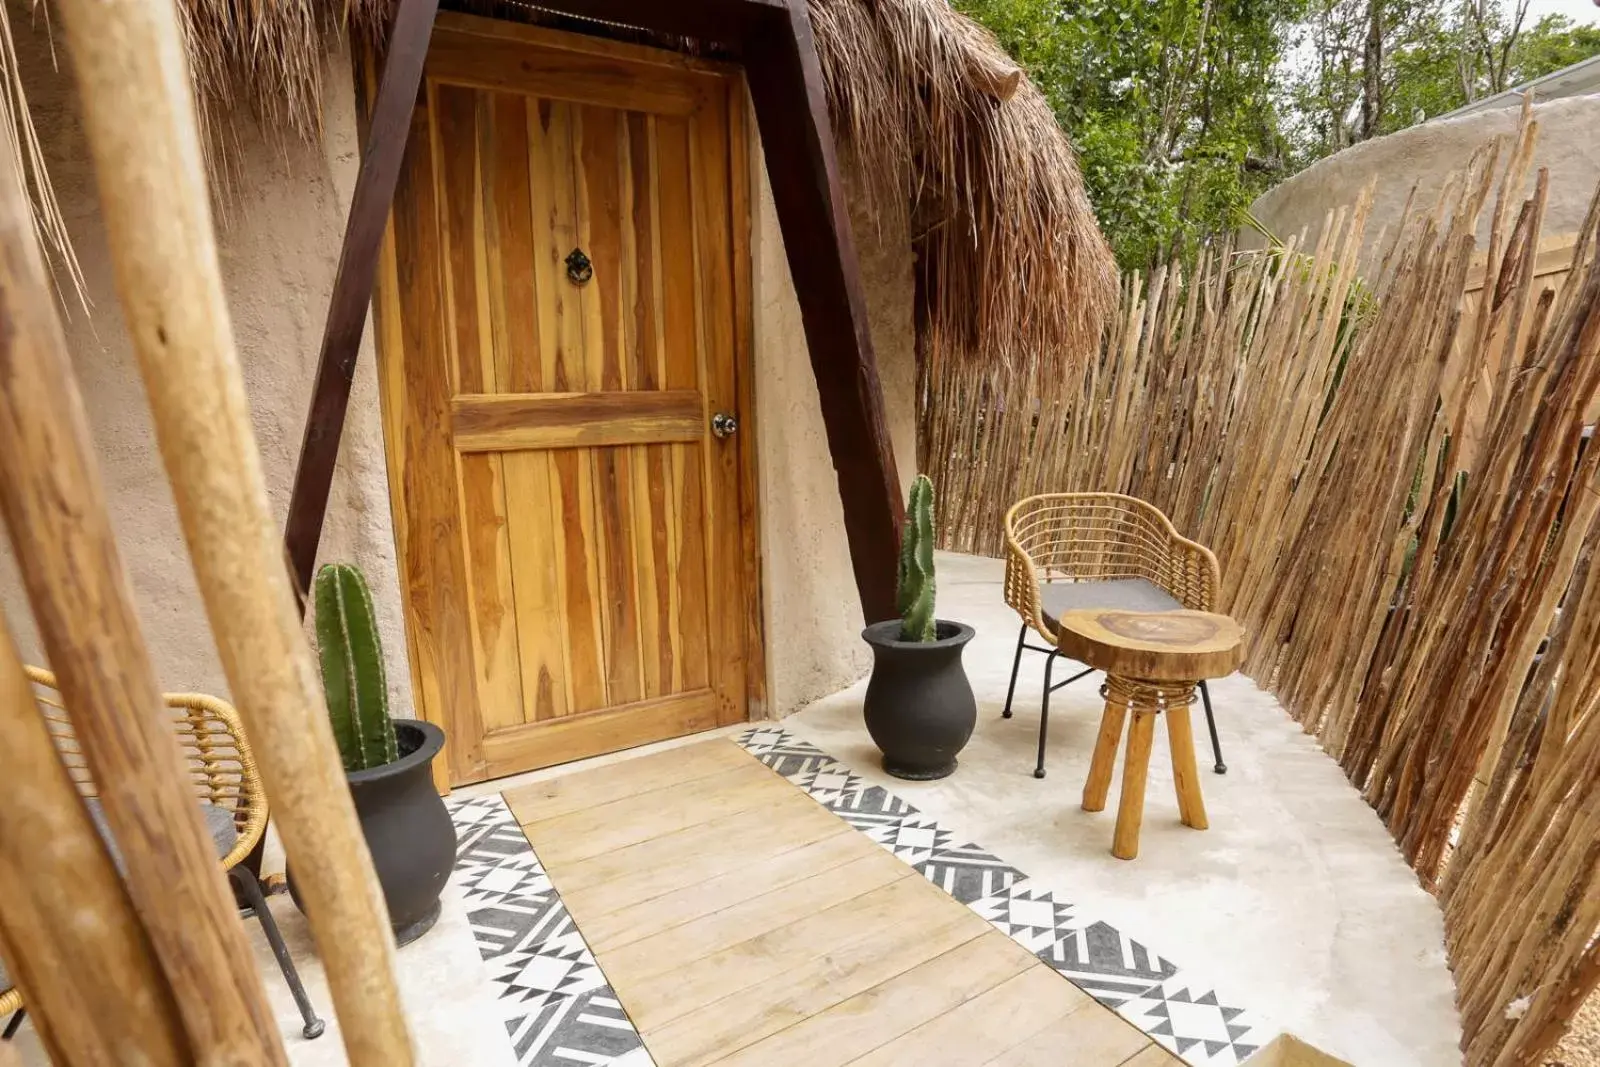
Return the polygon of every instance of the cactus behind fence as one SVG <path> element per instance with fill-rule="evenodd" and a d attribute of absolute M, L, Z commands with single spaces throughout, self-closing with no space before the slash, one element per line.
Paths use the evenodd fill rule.
<path fill-rule="evenodd" d="M 398 757 L 395 730 L 389 716 L 383 655 L 370 593 L 361 571 L 347 564 L 327 564 L 319 571 L 314 584 L 315 620 L 324 689 L 333 731 L 347 772 L 391 763 Z"/>

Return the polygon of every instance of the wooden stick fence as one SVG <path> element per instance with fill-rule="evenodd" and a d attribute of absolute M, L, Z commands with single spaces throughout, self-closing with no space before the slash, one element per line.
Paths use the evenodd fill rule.
<path fill-rule="evenodd" d="M 1537 126 L 1526 114 L 1518 135 L 1482 149 L 1430 204 L 1412 204 L 1369 281 L 1354 277 L 1370 200 L 1333 214 L 1316 245 L 1242 253 L 1222 244 L 1193 266 L 1124 279 L 1122 310 L 1097 357 L 1077 376 L 1040 376 L 1026 364 L 924 379 L 922 461 L 948 502 L 939 535 L 945 548 L 999 555 L 1002 511 L 1018 498 L 1040 491 L 1119 491 L 1149 500 L 1220 557 L 1224 581 L 1221 602 L 1251 633 L 1245 670 L 1320 740 L 1378 812 L 1424 883 L 1440 896 L 1458 989 L 1466 1062 L 1474 1067 L 1537 1064 L 1600 977 L 1600 576 L 1593 573 L 1600 537 L 1600 448 L 1585 447 L 1584 421 L 1600 390 L 1600 194 L 1571 248 L 1571 264 L 1559 297 L 1538 279 L 1546 175 L 1529 176 Z M 1483 271 L 1483 292 L 1463 310 L 1462 293 L 1476 261 Z M 1491 231 L 1485 263 L 1474 238 L 1485 216 Z"/>
<path fill-rule="evenodd" d="M 168 714 L 158 692 L 111 529 L 78 390 L 19 175 L 0 166 L 0 426 L 0 505 L 45 647 L 127 871 L 120 880 L 40 720 L 9 635 L 0 625 L 0 778 L 8 792 L 0 808 L 0 872 L 7 894 L 0 947 L 55 1063 L 64 1064 L 280 1064 L 288 1062 L 230 892 L 202 824 Z M 324 964 L 351 1064 L 403 1067 L 414 1059 L 393 973 L 393 940 L 301 631 L 268 504 L 224 302 L 178 19 L 172 0 L 60 0 L 123 306 L 150 398 L 158 439 L 223 665 L 251 737 Z"/>

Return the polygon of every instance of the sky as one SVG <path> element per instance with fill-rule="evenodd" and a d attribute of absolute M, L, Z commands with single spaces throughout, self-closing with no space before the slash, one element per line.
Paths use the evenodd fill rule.
<path fill-rule="evenodd" d="M 1532 23 L 1545 15 L 1555 13 L 1564 15 L 1575 22 L 1584 23 L 1600 23 L 1600 6 L 1596 6 L 1593 0 L 1530 0 L 1527 22 Z"/>

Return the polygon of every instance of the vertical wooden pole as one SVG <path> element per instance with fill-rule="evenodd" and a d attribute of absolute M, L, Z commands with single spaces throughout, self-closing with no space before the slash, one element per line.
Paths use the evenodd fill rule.
<path fill-rule="evenodd" d="M 406 1067 L 414 1057 L 393 972 L 393 943 L 384 904 L 359 827 L 283 564 L 282 545 L 272 519 L 223 293 L 185 55 L 173 0 L 64 0 L 60 5 L 81 98 L 121 300 L 151 404 L 155 429 L 225 673 L 256 752 L 278 828 L 295 871 L 321 959 L 325 964 L 349 1059 L 356 1066 Z"/>
<path fill-rule="evenodd" d="M 26 991 L 27 1005 L 52 1062 L 77 1067 L 114 1067 L 129 1063 L 176 1067 L 190 1062 L 175 1003 L 130 900 L 62 762 L 38 708 L 4 617 L 0 612 L 0 781 L 5 783 L 4 803 L 0 803 L 0 884 L 5 886 L 5 906 L 0 911 L 0 944 L 11 979 Z"/>
<path fill-rule="evenodd" d="M 309 592 L 350 393 L 374 283 L 379 253 L 405 150 L 438 0 L 400 0 L 388 39 L 382 74 L 352 198 L 329 307 L 285 528 L 285 547 L 301 598 Z"/>
<path fill-rule="evenodd" d="M 43 642 L 126 867 L 126 883 L 171 990 L 197 1061 L 265 1065 L 286 1062 L 218 857 L 202 825 L 198 805 L 142 639 L 127 579 L 117 550 L 79 392 L 35 237 L 27 197 L 13 168 L 0 168 L 0 504 Z M 0 158 L 9 158 L 10 145 L 0 135 Z"/>
<path fill-rule="evenodd" d="M 1176 795 L 1182 823 L 1186 826 L 1203 830 L 1209 827 L 1196 762 L 1189 705 L 1168 707 L 1165 714 Z"/>
<path fill-rule="evenodd" d="M 1127 734 L 1120 801 L 1114 830 L 1112 854 L 1118 858 L 1128 860 L 1136 858 L 1138 853 L 1149 758 L 1152 748 L 1156 711 L 1135 706 L 1131 711 L 1131 721 Z"/>
<path fill-rule="evenodd" d="M 754 21 L 746 43 L 746 74 L 762 134 L 763 150 L 821 404 L 830 451 L 838 480 L 852 564 L 866 622 L 895 617 L 895 580 L 903 508 L 848 212 L 843 192 L 821 70 L 803 0 L 792 0 Z"/>

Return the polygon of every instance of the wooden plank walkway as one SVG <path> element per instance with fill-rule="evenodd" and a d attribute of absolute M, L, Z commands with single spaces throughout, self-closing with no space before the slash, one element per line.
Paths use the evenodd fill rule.
<path fill-rule="evenodd" d="M 1178 1061 L 978 916 L 726 739 L 696 744 L 507 791 L 507 801 L 658 1067 L 702 1065 L 994 1067 L 1177 1067 Z"/>

